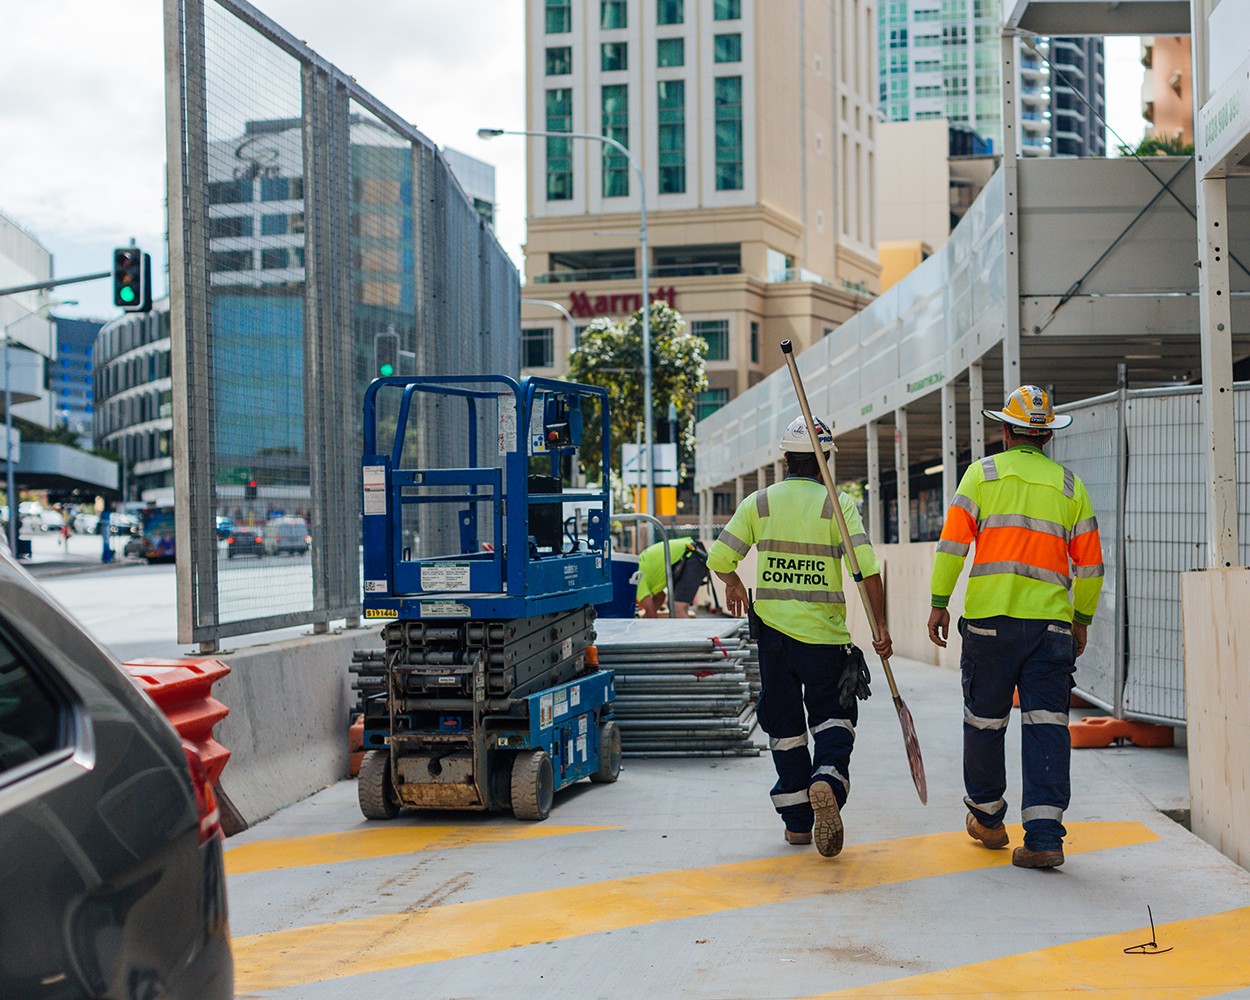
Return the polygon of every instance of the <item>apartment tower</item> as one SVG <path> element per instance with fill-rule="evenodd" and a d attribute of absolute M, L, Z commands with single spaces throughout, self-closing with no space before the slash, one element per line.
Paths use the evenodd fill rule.
<path fill-rule="evenodd" d="M 875 4 L 865 0 L 527 0 L 527 130 L 607 136 L 625 145 L 642 171 L 646 199 L 651 297 L 672 303 L 707 344 L 710 388 L 699 405 L 704 416 L 782 364 L 778 343 L 789 337 L 801 350 L 862 308 L 877 289 L 873 184 L 874 170 Z M 523 308 L 523 365 L 528 372 L 562 374 L 579 329 L 599 315 L 623 319 L 640 304 L 641 183 L 629 158 L 596 139 L 545 138 L 528 141 L 526 278 Z"/>

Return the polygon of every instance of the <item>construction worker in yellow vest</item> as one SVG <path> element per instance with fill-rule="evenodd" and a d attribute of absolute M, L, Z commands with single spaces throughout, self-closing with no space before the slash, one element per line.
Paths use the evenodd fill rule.
<path fill-rule="evenodd" d="M 1104 576 L 1098 525 L 1087 490 L 1077 475 L 1042 454 L 1054 431 L 1070 425 L 1071 416 L 1055 415 L 1047 392 L 1026 384 L 1011 393 L 1001 411 L 983 410 L 984 415 L 1002 423 L 1004 452 L 973 463 L 962 477 L 943 527 L 932 572 L 929 638 L 945 647 L 951 619 L 947 606 L 969 550 L 976 547 L 959 628 L 962 641 L 961 668 L 964 699 L 964 770 L 968 834 L 988 848 L 1004 848 L 1010 839 L 1002 823 L 1007 809 L 1004 740 L 1016 688 L 1019 693 L 1022 729 L 1021 812 L 1025 843 L 1013 851 L 1012 864 L 1026 868 L 1052 868 L 1063 864 L 1064 813 L 1070 801 L 1070 744 L 1068 712 L 1076 658 L 1084 651 Z"/>
<path fill-rule="evenodd" d="M 749 614 L 759 647 L 762 688 L 757 705 L 758 722 L 767 735 L 778 779 L 771 792 L 772 803 L 784 822 L 786 843 L 802 846 L 815 842 L 821 856 L 837 856 L 843 844 L 842 812 L 851 786 L 849 765 L 858 717 L 857 698 L 868 698 L 870 677 L 862 652 L 852 644 L 847 628 L 842 569 L 847 544 L 854 546 L 880 632 L 873 648 L 882 656 L 890 656 L 892 645 L 886 625 L 879 562 L 866 537 L 854 501 L 842 493 L 838 496 L 851 539 L 841 537 L 828 491 L 821 480 L 813 441 L 802 417 L 789 424 L 780 443 L 788 473 L 783 481 L 753 493 L 743 501 L 709 552 L 708 566 L 724 582 L 728 611 L 736 615 Z M 754 604 L 735 567 L 754 545 L 758 559 Z M 833 448 L 832 431 L 817 420 L 818 444 L 827 455 Z M 809 728 L 814 750 L 807 749 Z"/>
<path fill-rule="evenodd" d="M 668 546 L 675 592 L 672 596 L 676 618 L 685 618 L 689 616 L 690 607 L 706 575 L 706 553 L 701 543 L 691 538 L 671 539 Z M 639 555 L 638 570 L 636 574 L 636 602 L 644 617 L 657 618 L 667 602 L 667 575 L 664 563 L 665 542 L 659 541 L 644 549 Z"/>

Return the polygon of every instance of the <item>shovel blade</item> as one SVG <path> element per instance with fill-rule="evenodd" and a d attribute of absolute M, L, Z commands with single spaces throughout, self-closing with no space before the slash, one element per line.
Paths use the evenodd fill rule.
<path fill-rule="evenodd" d="M 901 697 L 895 700 L 902 731 L 904 745 L 912 778 L 922 804 L 927 804 L 927 784 L 921 751 L 912 716 Z"/>

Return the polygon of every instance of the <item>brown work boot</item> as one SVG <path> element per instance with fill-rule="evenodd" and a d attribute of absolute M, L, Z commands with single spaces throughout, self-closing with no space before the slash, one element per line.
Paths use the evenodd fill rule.
<path fill-rule="evenodd" d="M 809 786 L 809 800 L 815 816 L 814 829 L 815 843 L 820 854 L 825 857 L 833 857 L 839 854 L 843 845 L 843 826 L 837 801 L 831 786 L 826 781 L 816 781 Z"/>
<path fill-rule="evenodd" d="M 785 842 L 790 845 L 795 846 L 807 846 L 812 844 L 812 835 L 810 831 L 794 831 L 787 828 L 785 831 Z"/>
<path fill-rule="evenodd" d="M 970 811 L 966 818 L 966 828 L 969 836 L 983 844 L 988 849 L 998 849 L 1007 846 L 1010 837 L 1004 826 L 988 827 L 978 821 Z"/>
<path fill-rule="evenodd" d="M 1026 868 L 1055 868 L 1061 866 L 1065 859 L 1062 849 L 1036 851 L 1024 846 L 1019 846 L 1013 851 L 1012 864 L 1017 867 Z"/>

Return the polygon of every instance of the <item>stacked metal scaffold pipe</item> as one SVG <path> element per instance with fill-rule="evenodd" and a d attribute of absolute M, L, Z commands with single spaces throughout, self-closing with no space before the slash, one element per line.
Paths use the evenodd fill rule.
<path fill-rule="evenodd" d="M 758 653 L 747 636 L 746 623 L 740 619 L 704 618 L 680 620 L 660 619 L 599 619 L 595 624 L 600 667 L 616 672 L 615 716 L 621 731 L 623 753 L 632 756 L 703 756 L 758 755 L 760 748 L 749 741 L 755 722 L 755 704 L 759 689 Z"/>

